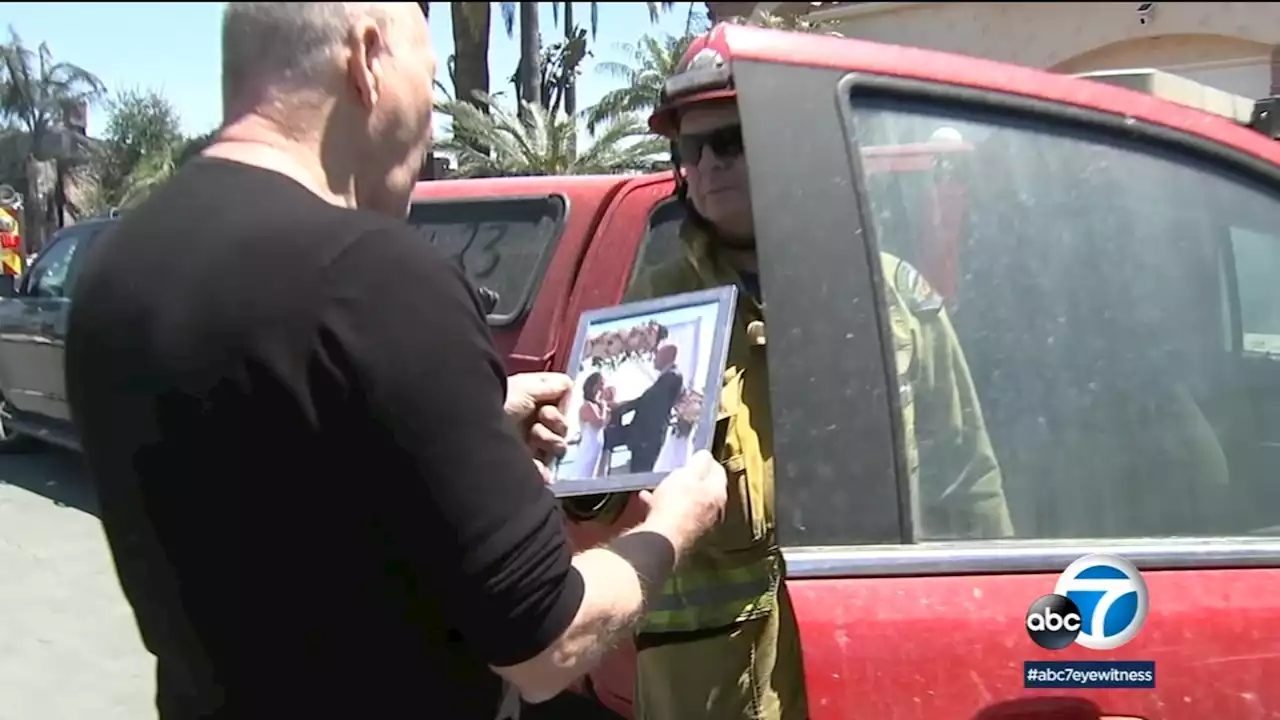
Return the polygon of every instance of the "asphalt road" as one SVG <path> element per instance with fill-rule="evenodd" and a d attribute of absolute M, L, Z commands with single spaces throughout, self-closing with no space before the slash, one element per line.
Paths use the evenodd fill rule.
<path fill-rule="evenodd" d="M 132 614 L 117 581 L 96 511 L 91 483 L 78 455 L 50 447 L 27 455 L 0 456 L 0 720 L 155 720 L 153 658 L 143 649 Z M 622 720 L 599 706 L 566 693 L 543 706 L 524 708 L 523 720 Z"/>
<path fill-rule="evenodd" d="M 0 720 L 150 720 L 156 717 L 153 704 L 153 661 L 141 644 L 130 610 L 122 595 L 95 510 L 92 487 L 77 455 L 47 448 L 29 455 L 0 456 Z"/>

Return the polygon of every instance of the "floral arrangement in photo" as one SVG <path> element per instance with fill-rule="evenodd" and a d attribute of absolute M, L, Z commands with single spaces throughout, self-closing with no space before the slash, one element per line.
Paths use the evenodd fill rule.
<path fill-rule="evenodd" d="M 652 358 L 662 338 L 666 337 L 666 328 L 655 321 L 651 320 L 624 330 L 603 332 L 587 339 L 584 351 L 584 361 L 590 363 L 593 368 L 615 370 L 622 364 L 630 360 L 648 360 Z"/>
<path fill-rule="evenodd" d="M 678 399 L 673 408 L 673 418 L 671 424 L 678 438 L 686 438 L 690 435 L 701 417 L 703 406 L 703 394 L 686 388 Z"/>

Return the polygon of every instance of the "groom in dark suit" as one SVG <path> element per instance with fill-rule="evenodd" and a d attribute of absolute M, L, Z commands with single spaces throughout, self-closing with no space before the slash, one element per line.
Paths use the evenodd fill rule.
<path fill-rule="evenodd" d="M 667 436 L 671 412 L 683 389 L 683 377 L 676 367 L 677 347 L 667 344 L 659 347 L 655 353 L 654 365 L 660 374 L 650 387 L 637 397 L 614 407 L 613 416 L 619 418 L 634 410 L 633 420 L 625 426 L 625 442 L 630 452 L 629 472 L 638 473 L 652 471 Z"/>

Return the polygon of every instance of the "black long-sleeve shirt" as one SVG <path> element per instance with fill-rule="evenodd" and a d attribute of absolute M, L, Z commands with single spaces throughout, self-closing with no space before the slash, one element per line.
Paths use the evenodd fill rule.
<path fill-rule="evenodd" d="M 147 646 L 158 658 L 158 702 L 162 719 L 276 717 L 493 718 L 502 683 L 487 667 L 518 664 L 542 651 L 568 626 L 581 602 L 584 583 L 573 569 L 559 509 L 502 411 L 507 379 L 474 293 L 460 272 L 405 224 L 373 214 L 333 207 L 282 175 L 226 161 L 198 159 L 90 249 L 75 289 L 66 350 L 67 391 L 84 450 L 99 488 L 102 518 L 122 583 Z"/>

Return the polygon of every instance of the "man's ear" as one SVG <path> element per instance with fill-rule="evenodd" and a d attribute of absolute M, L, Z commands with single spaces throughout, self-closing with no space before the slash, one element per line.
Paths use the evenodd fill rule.
<path fill-rule="evenodd" d="M 348 73 L 361 100 L 367 108 L 371 108 L 377 103 L 384 79 L 385 37 L 377 24 L 369 20 L 365 20 L 355 26 L 352 32 L 348 65 Z"/>

